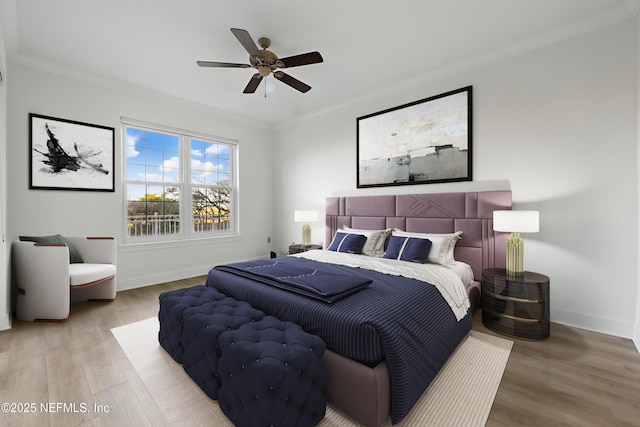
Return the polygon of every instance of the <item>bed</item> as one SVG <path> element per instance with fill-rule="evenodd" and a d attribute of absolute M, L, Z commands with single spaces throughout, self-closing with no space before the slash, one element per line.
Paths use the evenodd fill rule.
<path fill-rule="evenodd" d="M 365 255 L 342 254 L 335 251 L 311 251 L 293 256 L 212 268 L 205 284 L 237 299 L 247 301 L 255 307 L 282 320 L 298 323 L 308 332 L 320 336 L 328 344 L 324 359 L 327 375 L 324 393 L 330 402 L 366 426 L 379 426 L 391 415 L 392 423 L 398 423 L 405 417 L 458 344 L 470 330 L 473 310 L 480 304 L 480 282 L 484 268 L 505 267 L 505 234 L 492 231 L 493 210 L 511 209 L 511 191 L 473 192 L 341 197 L 331 197 L 326 200 L 326 241 L 335 244 L 336 233 L 341 234 L 345 227 L 358 230 L 403 230 L 410 233 L 426 233 L 448 235 L 462 231 L 453 251 L 455 260 L 466 265 L 471 274 L 461 291 L 468 295 L 467 305 L 460 307 L 456 298 L 443 298 L 445 283 L 431 287 L 403 272 L 388 274 L 360 264 Z M 274 265 L 297 269 L 301 272 L 320 270 L 331 277 L 355 275 L 368 282 L 362 289 L 330 303 L 275 286 L 266 286 L 261 278 L 249 278 L 245 272 L 252 269 L 269 270 Z M 379 258 L 374 263 L 391 265 L 405 262 Z"/>

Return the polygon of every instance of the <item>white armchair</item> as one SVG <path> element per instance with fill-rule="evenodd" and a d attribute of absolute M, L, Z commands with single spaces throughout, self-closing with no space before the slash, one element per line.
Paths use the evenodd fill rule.
<path fill-rule="evenodd" d="M 17 289 L 16 312 L 18 320 L 29 321 L 47 320 L 54 321 L 65 321 L 69 315 L 71 301 L 114 301 L 116 294 L 116 242 L 114 238 L 108 237 L 50 236 L 63 238 L 67 243 L 41 243 L 30 241 L 15 241 L 13 245 L 13 257 Z M 80 256 L 83 262 L 70 263 L 70 247 L 73 255 Z"/>

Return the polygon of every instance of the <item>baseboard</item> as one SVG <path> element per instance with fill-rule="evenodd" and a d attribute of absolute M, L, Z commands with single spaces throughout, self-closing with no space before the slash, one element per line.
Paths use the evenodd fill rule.
<path fill-rule="evenodd" d="M 632 339 L 639 353 L 640 353 L 640 323 L 635 323 L 634 328 L 633 334 L 633 338 Z"/>
<path fill-rule="evenodd" d="M 190 278 L 199 276 L 206 275 L 214 265 L 204 265 L 206 266 L 193 267 L 186 269 L 141 276 L 128 278 L 121 278 L 119 275 L 116 279 L 117 285 L 117 291 L 122 291 L 144 287 L 172 281 Z M 233 262 L 243 262 L 261 259 L 265 259 L 265 257 L 254 258 L 232 261 Z"/>
<path fill-rule="evenodd" d="M 559 309 L 551 306 L 551 321 L 570 326 L 629 339 L 638 339 L 638 330 L 635 333 L 636 338 L 634 338 L 634 326 L 631 322 L 627 322 L 616 319 L 589 315 L 589 314 Z"/>

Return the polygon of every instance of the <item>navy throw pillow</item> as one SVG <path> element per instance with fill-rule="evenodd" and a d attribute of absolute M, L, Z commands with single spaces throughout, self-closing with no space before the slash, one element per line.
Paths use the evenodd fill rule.
<path fill-rule="evenodd" d="M 426 263 L 428 254 L 431 248 L 432 242 L 428 239 L 400 236 L 391 236 L 387 250 L 383 256 L 384 258 L 421 263 Z"/>
<path fill-rule="evenodd" d="M 328 249 L 329 250 L 339 252 L 343 252 L 357 254 L 361 253 L 364 246 L 368 238 L 365 235 L 339 232 L 336 232 L 335 236 Z"/>

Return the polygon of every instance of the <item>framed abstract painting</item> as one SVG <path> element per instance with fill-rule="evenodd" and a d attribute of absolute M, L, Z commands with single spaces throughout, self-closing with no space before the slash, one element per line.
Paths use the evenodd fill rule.
<path fill-rule="evenodd" d="M 114 128 L 35 114 L 29 114 L 30 128 L 30 189 L 69 190 L 101 191 L 110 192 L 115 191 L 114 164 L 115 133 Z"/>
<path fill-rule="evenodd" d="M 472 181 L 472 85 L 463 88 L 357 118 L 357 188 L 369 187 L 466 181 Z"/>

